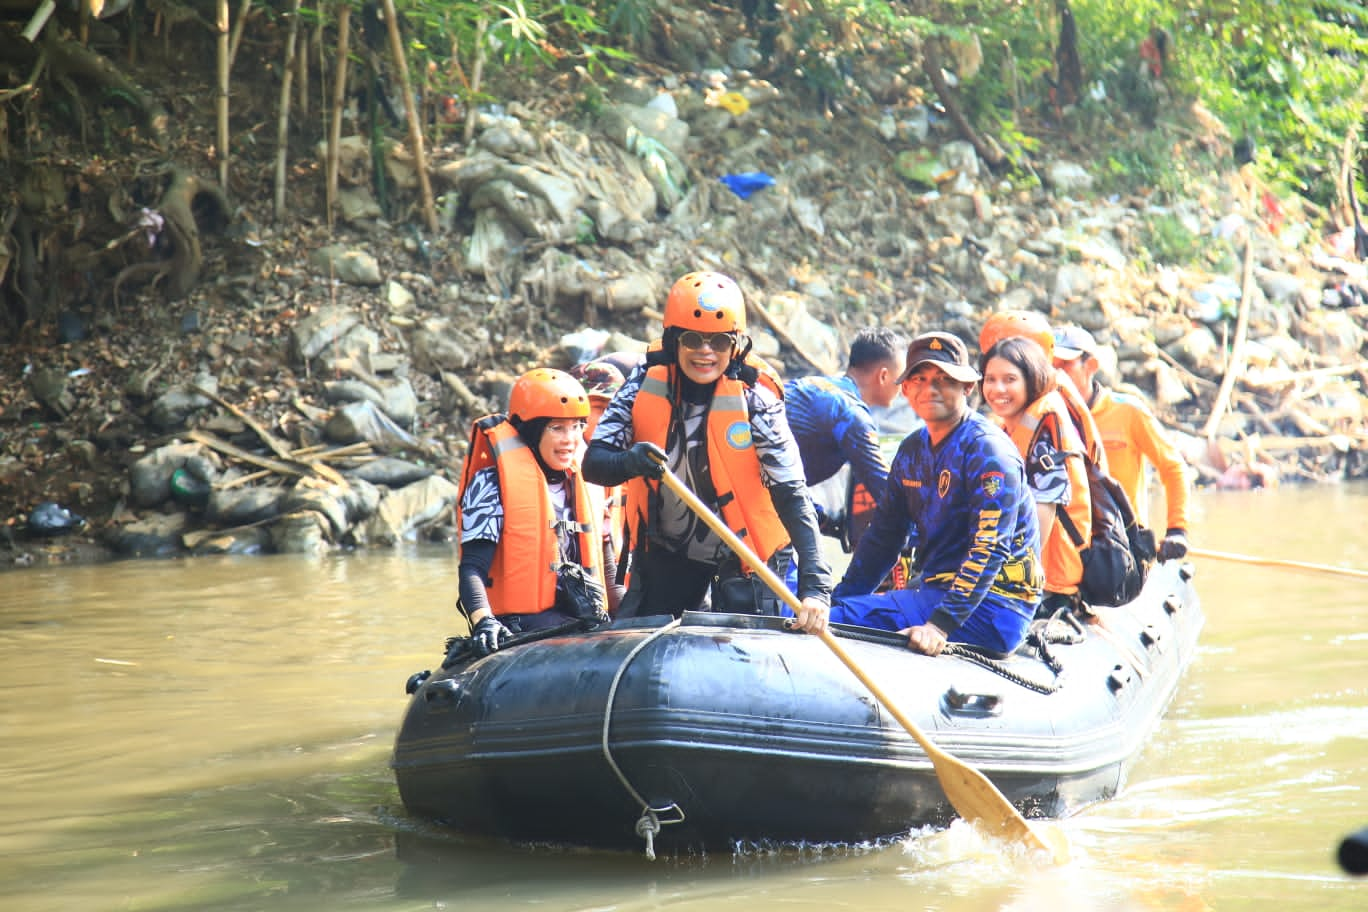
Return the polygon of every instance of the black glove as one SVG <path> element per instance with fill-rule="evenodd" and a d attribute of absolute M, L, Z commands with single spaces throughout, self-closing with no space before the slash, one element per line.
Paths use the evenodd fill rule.
<path fill-rule="evenodd" d="M 513 636 L 512 632 L 491 614 L 486 616 L 476 623 L 472 631 L 473 646 L 477 655 L 481 657 L 487 656 L 498 649 L 502 643 Z"/>
<path fill-rule="evenodd" d="M 1184 529 L 1169 528 L 1166 533 L 1158 548 L 1158 557 L 1161 562 L 1182 559 L 1188 553 L 1188 543 Z"/>
<path fill-rule="evenodd" d="M 838 539 L 842 538 L 844 531 L 843 515 L 839 513 L 833 515 L 826 512 L 824 508 L 814 500 L 813 505 L 817 518 L 819 531 L 822 535 Z"/>
<path fill-rule="evenodd" d="M 656 444 L 648 442 L 639 442 L 632 445 L 624 454 L 622 467 L 628 473 L 628 477 L 643 477 L 651 479 L 659 479 L 664 475 L 666 454 Z"/>

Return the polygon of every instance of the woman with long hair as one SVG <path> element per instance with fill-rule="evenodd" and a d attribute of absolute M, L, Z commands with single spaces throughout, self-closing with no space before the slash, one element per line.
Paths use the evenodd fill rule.
<path fill-rule="evenodd" d="M 995 342 L 981 358 L 981 392 L 995 419 L 1014 441 L 1025 463 L 1027 483 L 1035 499 L 1041 535 L 1045 583 L 1041 614 L 1051 614 L 1064 605 L 1076 606 L 1083 569 L 1081 550 L 1088 545 L 1091 528 L 1091 502 L 1082 440 L 1071 419 L 1064 399 L 1056 387 L 1056 371 L 1042 346 L 1025 336 L 1012 336 Z M 1077 545 L 1065 524 L 1072 525 L 1082 542 Z"/>

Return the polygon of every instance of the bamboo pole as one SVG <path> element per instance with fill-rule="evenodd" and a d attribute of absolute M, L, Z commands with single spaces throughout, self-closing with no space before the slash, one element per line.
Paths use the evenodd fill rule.
<path fill-rule="evenodd" d="M 217 151 L 219 162 L 219 184 L 224 193 L 229 193 L 229 157 L 230 147 L 229 124 L 230 50 L 229 7 L 228 0 L 216 0 L 216 24 L 218 32 L 217 55 L 218 93 L 216 100 L 217 114 Z"/>
<path fill-rule="evenodd" d="M 350 22 L 351 6 L 349 0 L 340 0 L 338 14 L 337 58 L 335 71 L 327 147 L 326 172 L 326 213 L 329 230 L 333 229 L 338 192 L 339 161 L 342 115 L 345 104 L 349 63 Z"/>
<path fill-rule="evenodd" d="M 485 36 L 489 21 L 483 17 L 477 23 L 474 45 L 475 49 L 475 58 L 472 69 L 472 75 L 468 86 L 463 134 L 463 143 L 468 146 L 472 141 L 478 117 L 477 98 L 481 88 L 483 70 L 485 61 Z"/>
<path fill-rule="evenodd" d="M 1233 553 L 1207 550 L 1198 548 L 1189 548 L 1189 554 L 1196 557 L 1251 565 L 1282 568 L 1338 575 L 1361 580 L 1368 580 L 1368 571 L 1334 566 L 1271 558 L 1263 558 Z"/>
<path fill-rule="evenodd" d="M 300 16 L 301 0 L 292 0 L 289 29 L 286 44 L 279 103 L 279 113 L 277 129 L 277 150 L 274 189 L 274 216 L 278 221 L 285 212 L 286 174 L 288 155 L 288 136 L 290 104 L 295 67 L 294 62 L 296 53 Z"/>
<path fill-rule="evenodd" d="M 234 63 L 240 47 L 252 0 L 241 0 L 237 19 L 233 26 L 229 47 L 228 61 L 230 70 Z"/>
<path fill-rule="evenodd" d="M 299 51 L 296 55 L 297 107 L 302 121 L 307 122 L 310 108 L 309 95 L 309 59 L 313 36 L 313 30 L 306 29 L 305 34 L 299 44 Z"/>
<path fill-rule="evenodd" d="M 400 36 L 397 15 L 393 0 L 382 0 L 387 22 L 390 50 L 399 74 L 400 83 L 404 96 L 411 145 L 418 177 L 425 220 L 430 231 L 435 235 L 439 229 L 431 186 L 428 174 L 420 118 L 414 99 L 406 60 Z"/>
<path fill-rule="evenodd" d="M 1231 347 L 1230 361 L 1224 375 L 1209 417 L 1201 434 L 1208 440 L 1214 439 L 1229 402 L 1235 383 L 1243 369 L 1245 343 L 1253 294 L 1253 251 L 1254 241 L 1252 233 L 1247 237 L 1241 287 L 1241 296 L 1234 336 Z"/>

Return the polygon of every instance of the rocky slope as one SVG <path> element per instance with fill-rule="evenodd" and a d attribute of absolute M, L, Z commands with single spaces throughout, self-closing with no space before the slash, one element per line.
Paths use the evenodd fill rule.
<path fill-rule="evenodd" d="M 446 535 L 469 420 L 501 407 L 510 379 L 535 364 L 566 366 L 599 352 L 639 347 L 659 332 L 657 308 L 674 276 L 696 268 L 732 273 L 748 294 L 755 348 L 789 375 L 840 370 L 845 340 L 866 324 L 949 329 L 974 340 L 983 317 L 997 308 L 1032 308 L 1093 330 L 1115 360 L 1113 376 L 1148 393 L 1208 483 L 1244 484 L 1363 475 L 1366 275 L 1339 237 L 1326 240 L 1292 201 L 1264 195 L 1254 173 L 1215 170 L 1185 198 L 1106 187 L 1105 152 L 1062 140 L 1033 156 L 1034 181 L 992 173 L 937 109 L 867 73 L 869 87 L 834 115 L 798 92 L 734 67 L 688 72 L 644 66 L 602 96 L 569 78 L 526 88 L 516 100 L 479 112 L 474 142 L 428 150 L 441 231 L 424 230 L 412 160 L 396 142 L 385 161 L 386 180 L 403 213 L 385 220 L 374 198 L 369 151 L 357 137 L 343 141 L 341 222 L 330 232 L 320 214 L 321 164 L 302 147 L 292 170 L 291 220 L 269 225 L 265 159 L 240 161 L 231 225 L 205 225 L 203 268 L 189 294 L 170 302 L 156 285 L 133 288 L 0 348 L 0 507 L 11 565 L 88 555 L 322 549 Z M 1156 264 L 1155 243 L 1179 234 L 1202 266 Z M 1179 147 L 1220 141 L 1186 119 L 1157 126 Z M 736 52 L 724 19 L 695 22 L 721 56 Z M 51 501 L 87 520 L 76 533 L 62 516 L 31 512 Z M 1129 123 L 1119 111 L 1096 136 L 1117 135 Z"/>

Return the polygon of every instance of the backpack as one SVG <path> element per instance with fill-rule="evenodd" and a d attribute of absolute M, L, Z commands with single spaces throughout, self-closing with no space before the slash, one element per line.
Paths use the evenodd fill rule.
<path fill-rule="evenodd" d="M 1087 604 L 1113 607 L 1127 603 L 1139 595 L 1150 567 L 1157 554 L 1153 533 L 1139 524 L 1126 494 L 1120 483 L 1083 454 L 1069 453 L 1084 458 L 1092 506 L 1090 544 L 1082 549 L 1083 537 L 1065 510 L 1057 513 L 1063 526 L 1080 553 L 1083 565 L 1083 576 L 1079 586 L 1080 595 Z"/>

